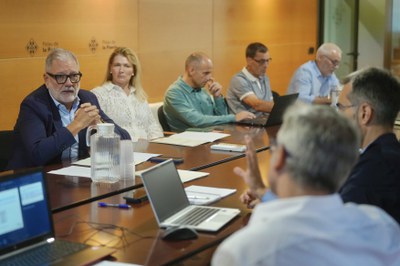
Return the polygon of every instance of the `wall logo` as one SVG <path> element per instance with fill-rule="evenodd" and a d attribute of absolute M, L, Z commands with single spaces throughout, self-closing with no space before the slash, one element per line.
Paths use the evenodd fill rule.
<path fill-rule="evenodd" d="M 94 37 L 90 40 L 89 44 L 89 48 L 93 54 L 94 53 L 95 53 L 99 44 L 97 42 L 95 38 Z"/>
<path fill-rule="evenodd" d="M 110 49 L 115 49 L 117 47 L 116 42 L 117 41 L 111 40 L 102 40 L 102 48 L 103 50 Z"/>
<path fill-rule="evenodd" d="M 31 55 L 29 56 L 34 56 L 38 49 L 38 45 L 37 44 L 34 40 L 35 39 L 30 39 L 27 44 L 25 48 L 26 48 L 27 52 Z"/>
<path fill-rule="evenodd" d="M 53 50 L 57 48 L 58 48 L 58 42 L 56 41 L 43 41 L 42 44 L 43 45 L 42 50 L 44 53 L 48 53 Z"/>

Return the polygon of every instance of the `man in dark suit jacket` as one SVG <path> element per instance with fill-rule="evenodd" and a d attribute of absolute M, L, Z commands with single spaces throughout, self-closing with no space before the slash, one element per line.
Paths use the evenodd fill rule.
<path fill-rule="evenodd" d="M 14 169 L 45 165 L 87 156 L 88 152 L 85 139 L 87 127 L 102 122 L 115 123 L 101 110 L 95 95 L 88 91 L 80 90 L 80 80 L 82 75 L 79 70 L 79 63 L 74 54 L 69 51 L 58 48 L 50 52 L 46 60 L 46 72 L 44 76 L 44 84 L 25 98 L 21 104 L 18 118 L 14 130 L 14 151 L 7 168 Z M 122 139 L 130 139 L 129 133 L 115 124 L 115 132 L 120 135 Z"/>
<path fill-rule="evenodd" d="M 353 74 L 344 81 L 344 87 L 340 95 L 338 103 L 338 108 L 350 117 L 354 119 L 361 131 L 362 135 L 361 152 L 359 160 L 353 169 L 350 175 L 341 188 L 339 192 L 344 202 L 354 202 L 360 204 L 369 204 L 379 206 L 400 223 L 400 144 L 393 132 L 394 122 L 399 111 L 400 107 L 400 84 L 392 75 L 385 71 L 375 68 L 370 68 Z"/>

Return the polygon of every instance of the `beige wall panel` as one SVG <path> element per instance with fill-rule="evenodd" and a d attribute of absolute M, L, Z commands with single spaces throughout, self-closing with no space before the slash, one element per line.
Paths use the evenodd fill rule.
<path fill-rule="evenodd" d="M 0 52 L 0 58 L 21 57 L 30 56 L 26 49 L 30 39 L 34 40 L 38 49 L 34 56 L 46 56 L 49 48 L 56 46 L 72 50 L 78 55 L 93 53 L 89 46 L 93 38 L 97 44 L 96 53 L 109 53 L 108 45 L 128 45 L 137 47 L 137 41 L 136 31 L 131 30 L 137 28 L 137 1 L 131 0 L 108 1 L 102 0 L 73 0 L 57 1 L 43 0 L 21 1 L 6 1 L 2 0 L 0 8 L 0 29 L 3 35 L 2 48 Z"/>
<path fill-rule="evenodd" d="M 184 71 L 184 62 L 192 50 L 188 49 L 183 49 L 180 51 L 168 51 L 160 52 L 140 53 L 139 56 L 142 64 L 143 80 L 142 80 L 144 89 L 148 95 L 148 102 L 154 102 L 163 101 L 164 95 L 167 89 Z M 157 57 L 153 55 L 157 54 Z"/>
<path fill-rule="evenodd" d="M 19 109 L 19 105 L 24 97 L 43 83 L 43 58 L 36 58 L 32 59 L 28 59 L 0 60 L 0 87 L 2 95 L 0 98 L 0 130 L 10 129 L 13 128 Z"/>
<path fill-rule="evenodd" d="M 137 50 L 138 45 L 137 28 L 137 22 L 138 0 L 74 0 L 54 1 L 46 0 L 12 1 L 0 0 L 0 30 L 1 34 L 0 65 L 0 87 L 9 94 L 9 99 L 0 99 L 0 130 L 9 129 L 14 125 L 18 112 L 20 102 L 28 93 L 42 84 L 42 78 L 45 57 L 52 48 L 59 47 L 71 50 L 77 55 L 81 65 L 81 70 L 84 74 L 81 84 L 82 88 L 90 89 L 102 83 L 104 78 L 108 58 L 115 46 L 127 46 Z M 33 42 L 31 55 L 26 48 L 31 39 Z"/>
<path fill-rule="evenodd" d="M 226 89 L 229 84 L 231 77 L 245 65 L 245 49 L 249 43 L 258 41 L 268 45 L 273 60 L 268 70 L 272 88 L 280 93 L 284 94 L 294 70 L 307 60 L 312 59 L 315 55 L 307 55 L 308 47 L 315 47 L 317 40 L 317 0 L 304 0 L 300 1 L 286 0 L 273 1 L 259 0 L 248 1 L 234 0 L 220 0 L 214 2 L 214 36 L 213 40 L 215 76 L 219 79 Z"/>
<path fill-rule="evenodd" d="M 90 90 L 96 87 L 101 85 L 104 81 L 106 73 L 109 54 L 103 54 L 105 55 L 87 56 L 80 56 L 79 61 L 80 59 L 81 71 L 83 74 L 80 84 L 82 89 Z"/>
<path fill-rule="evenodd" d="M 58 47 L 69 49 L 76 53 L 81 63 L 81 70 L 84 74 L 81 84 L 82 88 L 89 89 L 97 86 L 103 82 L 108 57 L 115 46 L 127 46 L 138 52 L 143 68 L 143 84 L 151 102 L 162 100 L 166 89 L 184 70 L 184 60 L 193 51 L 204 51 L 212 57 L 214 62 L 214 76 L 226 88 L 232 75 L 241 69 L 245 63 L 244 50 L 248 43 L 259 40 L 269 46 L 273 60 L 268 71 L 273 88 L 284 94 L 293 71 L 301 64 L 314 56 L 307 54 L 308 47 L 316 45 L 316 21 L 317 0 L 248 0 L 112 0 L 65 0 L 61 1 L 47 0 L 20 1 L 16 0 L 0 0 L 0 29 L 1 33 L 0 66 L 0 86 L 7 97 L 0 98 L 0 130 L 11 129 L 14 124 L 21 100 L 30 92 L 42 84 L 42 79 L 44 59 L 51 48 Z M 36 46 L 36 52 L 31 54 L 25 49 L 31 38 Z"/>
<path fill-rule="evenodd" d="M 212 51 L 212 29 L 213 25 L 212 8 L 212 0 L 173 0 L 169 1 L 161 0 L 142 0 L 139 4 L 139 55 L 143 70 L 143 85 L 149 97 L 150 102 L 162 100 L 165 91 L 171 83 L 175 81 L 179 75 L 183 73 L 184 69 L 184 61 L 189 54 L 194 51 L 203 51 L 210 54 Z"/>

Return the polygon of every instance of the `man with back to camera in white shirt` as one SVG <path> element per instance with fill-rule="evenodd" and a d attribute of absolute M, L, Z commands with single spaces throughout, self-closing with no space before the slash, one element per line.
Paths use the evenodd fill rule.
<path fill-rule="evenodd" d="M 284 117 L 283 123 L 277 135 L 276 143 L 271 146 L 271 155 L 268 174 L 270 189 L 264 184 L 259 171 L 257 158 L 251 138 L 246 136 L 247 149 L 246 154 L 248 165 L 247 171 L 237 167 L 233 171 L 243 178 L 249 188 L 242 196 L 242 201 L 247 204 L 253 204 L 256 199 L 261 201 L 254 210 L 247 226 L 235 233 L 224 241 L 215 252 L 212 261 L 212 265 L 289 265 L 370 265 L 400 265 L 400 229 L 396 222 L 380 208 L 368 205 L 344 204 L 336 191 L 348 174 L 357 159 L 360 139 L 359 133 L 352 122 L 329 106 L 298 104 L 291 107 Z"/>

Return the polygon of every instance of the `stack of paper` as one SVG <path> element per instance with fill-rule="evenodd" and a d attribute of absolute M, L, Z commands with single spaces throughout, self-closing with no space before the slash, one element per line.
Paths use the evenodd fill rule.
<path fill-rule="evenodd" d="M 205 172 L 196 171 L 184 170 L 179 169 L 177 170 L 182 183 L 188 182 L 196 179 L 204 177 L 209 175 L 209 173 Z M 136 177 L 137 176 L 141 176 L 139 175 L 144 171 L 146 171 L 146 169 L 138 171 L 135 172 Z"/>
<path fill-rule="evenodd" d="M 49 171 L 50 174 L 63 175 L 71 176 L 84 177 L 90 178 L 91 176 L 91 168 L 87 167 L 78 166 L 72 165 L 74 166 L 65 167 L 60 169 Z M 209 175 L 209 173 L 196 171 L 182 170 L 178 169 L 180 170 L 177 170 L 180 177 L 182 183 L 188 182 L 199 178 L 204 177 Z M 136 170 L 135 175 L 140 175 L 141 172 L 145 171 L 146 170 L 141 170 L 141 171 L 137 171 Z"/>
<path fill-rule="evenodd" d="M 222 133 L 208 132 L 196 132 L 186 131 L 181 133 L 172 135 L 168 137 L 165 137 L 153 140 L 151 142 L 159 143 L 164 144 L 169 144 L 173 145 L 193 147 L 209 142 L 213 142 L 213 141 L 227 137 L 229 134 Z"/>
<path fill-rule="evenodd" d="M 185 190 L 190 203 L 194 205 L 207 205 L 217 201 L 224 197 L 225 197 L 232 194 L 236 192 L 236 189 L 230 189 L 220 188 L 201 186 L 191 185 L 193 186 L 186 187 Z"/>
<path fill-rule="evenodd" d="M 153 157 L 156 157 L 160 155 L 160 154 L 145 153 L 139 152 L 133 152 L 134 159 L 135 165 L 137 165 L 144 162 Z M 87 166 L 91 166 L 91 159 L 89 156 L 88 158 L 73 162 L 72 164 L 75 165 Z"/>

